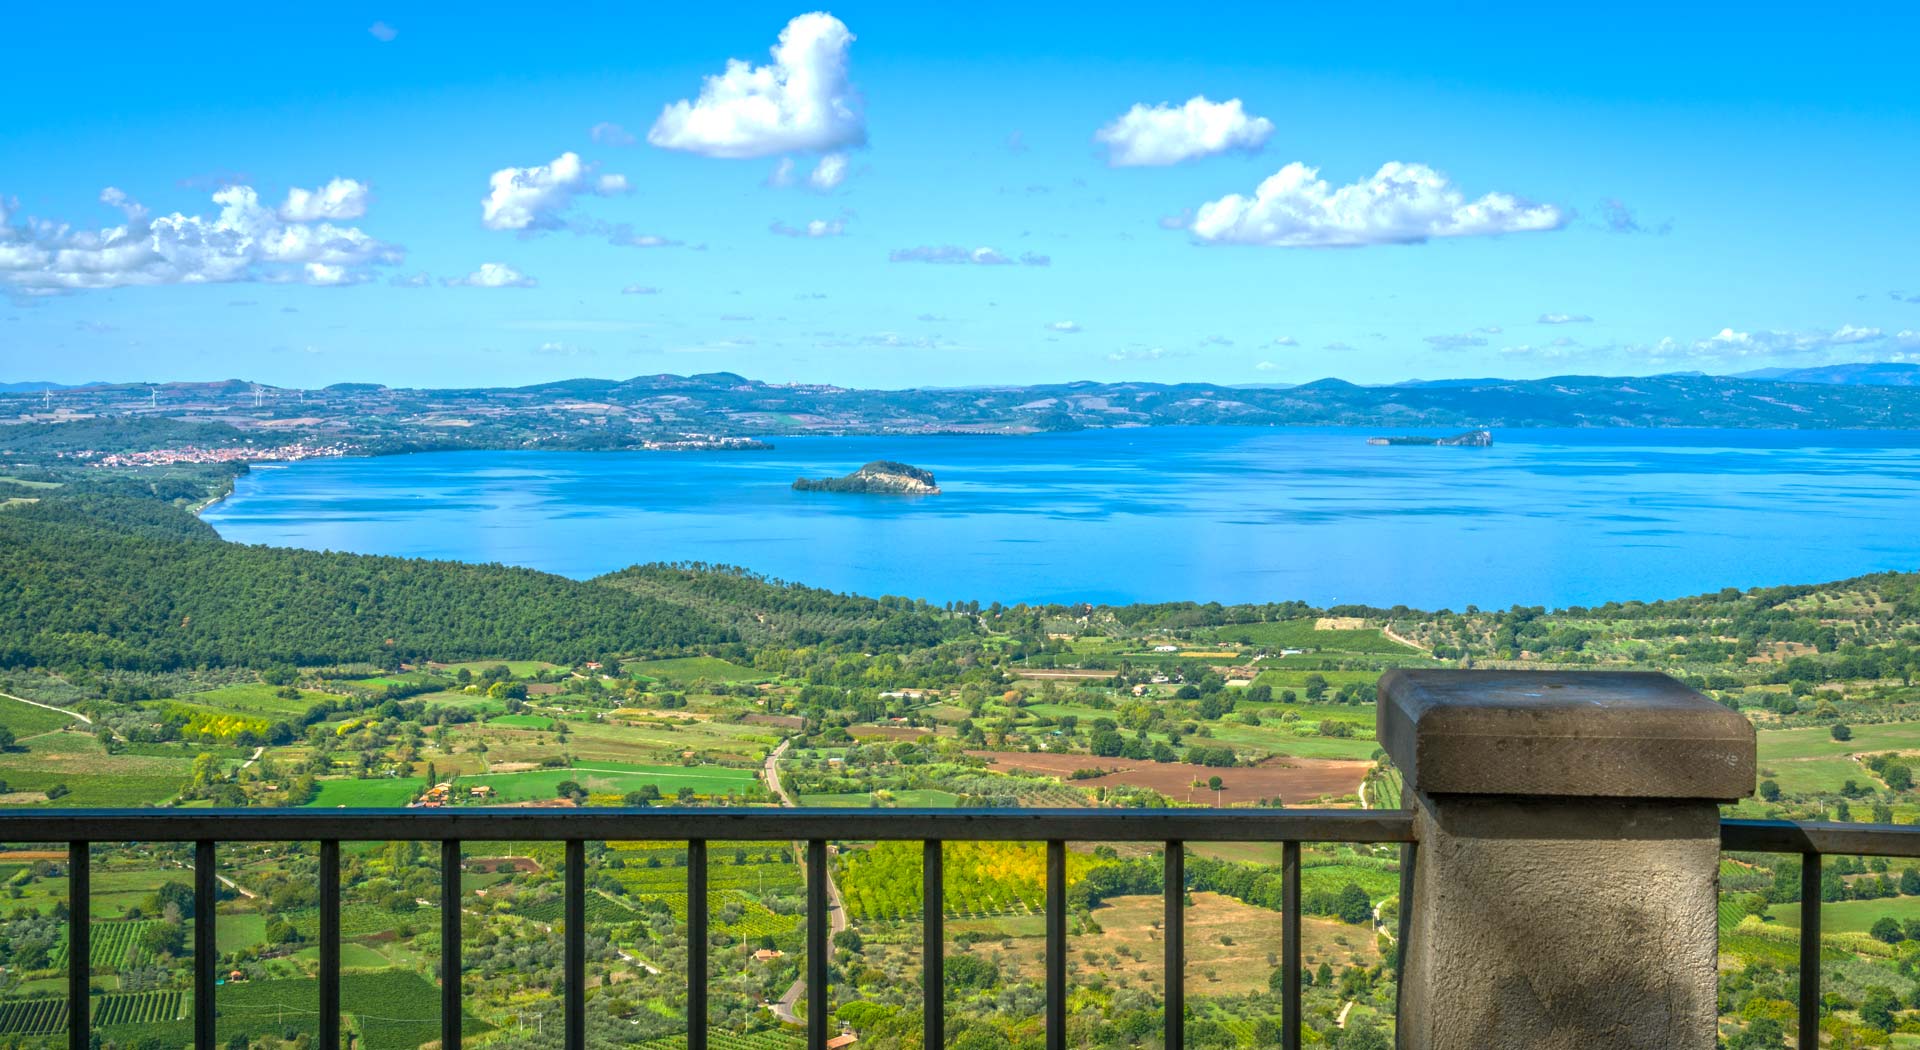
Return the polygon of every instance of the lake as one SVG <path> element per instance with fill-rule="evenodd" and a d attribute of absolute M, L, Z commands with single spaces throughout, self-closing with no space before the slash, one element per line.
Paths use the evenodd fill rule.
<path fill-rule="evenodd" d="M 1679 596 L 1730 587 L 1820 582 L 1873 571 L 1920 568 L 1920 433 L 1669 430 L 1518 430 L 1497 432 L 1492 449 L 1367 446 L 1381 429 L 1173 427 L 1027 436 L 781 437 L 772 452 L 465 452 L 322 460 L 258 467 L 204 518 L 235 542 L 514 564 L 585 578 L 638 562 L 691 560 L 738 565 L 784 579 L 843 591 L 990 602 L 1300 601 L 1444 608 L 1582 604 Z M 912 497 L 793 492 L 795 476 L 837 476 L 882 457 L 934 470 L 944 494 Z"/>

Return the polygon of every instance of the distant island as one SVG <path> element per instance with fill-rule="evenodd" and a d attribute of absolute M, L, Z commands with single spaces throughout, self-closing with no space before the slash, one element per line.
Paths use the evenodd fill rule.
<path fill-rule="evenodd" d="M 899 462 L 883 460 L 868 463 L 852 473 L 838 478 L 796 479 L 792 486 L 794 490 L 845 493 L 928 495 L 941 493 L 932 472 Z"/>
<path fill-rule="evenodd" d="M 1402 436 L 1368 438 L 1368 444 L 1378 446 L 1432 446 L 1455 447 L 1492 447 L 1493 441 L 1489 430 L 1475 430 L 1448 437 Z"/>

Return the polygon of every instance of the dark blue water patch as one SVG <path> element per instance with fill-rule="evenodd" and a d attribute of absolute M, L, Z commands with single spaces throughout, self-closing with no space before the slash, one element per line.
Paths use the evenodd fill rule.
<path fill-rule="evenodd" d="M 1587 604 L 1613 599 L 1670 597 L 1722 588 L 1824 580 L 1920 563 L 1911 523 L 1920 507 L 1920 434 L 1601 430 L 1499 432 L 1493 449 L 1368 447 L 1369 429 L 1167 428 L 1021 437 L 782 438 L 766 453 L 434 453 L 400 457 L 310 461 L 251 474 L 205 517 L 230 539 L 363 552 L 509 562 L 585 578 L 641 561 L 692 560 L 740 564 L 784 579 L 863 593 L 990 601 L 1300 600 L 1440 607 Z M 839 475 L 881 457 L 933 469 L 945 490 L 939 497 L 895 498 L 793 492 L 792 478 Z"/>

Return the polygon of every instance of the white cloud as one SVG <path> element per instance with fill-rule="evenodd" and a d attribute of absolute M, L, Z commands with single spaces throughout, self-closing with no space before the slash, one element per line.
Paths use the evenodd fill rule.
<path fill-rule="evenodd" d="M 776 164 L 765 180 L 765 185 L 770 187 L 783 188 L 793 184 L 795 163 L 791 157 L 782 157 Z"/>
<path fill-rule="evenodd" d="M 588 130 L 591 140 L 599 144 L 624 147 L 636 144 L 638 138 L 620 124 L 602 121 Z"/>
<path fill-rule="evenodd" d="M 809 184 L 817 190 L 827 191 L 837 187 L 843 182 L 847 174 L 848 158 L 846 154 L 837 152 L 828 154 L 822 157 L 808 178 Z"/>
<path fill-rule="evenodd" d="M 769 65 L 757 67 L 738 59 L 729 60 L 723 73 L 706 77 L 697 100 L 681 100 L 665 107 L 647 135 L 654 146 L 715 157 L 752 158 L 790 151 L 831 151 L 865 144 L 866 135 L 861 99 L 848 78 L 848 51 L 855 37 L 840 20 L 822 11 L 794 17 L 781 32 Z"/>
<path fill-rule="evenodd" d="M 1136 103 L 1129 111 L 1096 132 L 1094 138 L 1108 147 L 1108 165 L 1116 167 L 1139 166 L 1163 166 L 1233 150 L 1256 152 L 1268 139 L 1275 127 L 1268 118 L 1248 117 L 1239 98 L 1216 103 L 1197 95 L 1179 107 L 1166 103 L 1151 107 Z"/>
<path fill-rule="evenodd" d="M 772 233 L 783 236 L 803 238 L 818 238 L 840 236 L 845 232 L 845 219 L 823 220 L 811 220 L 802 227 L 790 226 L 782 222 L 776 221 L 769 228 Z"/>
<path fill-rule="evenodd" d="M 554 341 L 542 342 L 533 352 L 538 355 L 563 357 L 578 356 L 593 356 L 594 350 L 573 344 Z"/>
<path fill-rule="evenodd" d="M 1167 356 L 1165 348 L 1156 347 L 1152 348 L 1124 350 L 1112 352 L 1107 355 L 1107 360 L 1111 362 L 1137 362 L 1158 361 Z"/>
<path fill-rule="evenodd" d="M 1431 335 L 1424 337 L 1424 341 L 1438 349 L 1462 349 L 1485 346 L 1488 342 L 1484 336 L 1470 333 L 1452 334 Z"/>
<path fill-rule="evenodd" d="M 1322 349 L 1330 351 L 1341 352 L 1354 350 L 1355 348 L 1349 344 L 1341 341 L 1336 341 L 1323 344 Z"/>
<path fill-rule="evenodd" d="M 1295 161 L 1261 183 L 1251 198 L 1234 194 L 1201 205 L 1189 230 L 1206 243 L 1299 247 L 1333 247 L 1418 243 L 1433 238 L 1551 230 L 1564 226 L 1568 217 L 1554 205 L 1534 204 L 1504 193 L 1490 193 L 1472 202 L 1444 176 L 1426 165 L 1390 162 L 1368 179 L 1334 189 L 1318 176 L 1318 171 Z"/>
<path fill-rule="evenodd" d="M 478 270 L 464 278 L 450 279 L 444 282 L 450 286 L 466 286 L 484 288 L 531 288 L 537 286 L 537 280 L 530 278 L 504 263 L 488 262 L 482 264 Z"/>
<path fill-rule="evenodd" d="M 417 288 L 430 286 L 434 283 L 431 275 L 424 271 L 408 275 L 396 275 L 389 279 L 389 284 L 398 287 Z"/>
<path fill-rule="evenodd" d="M 1254 368 L 1259 371 L 1273 371 L 1279 369 L 1279 365 L 1272 361 L 1267 361 L 1263 360 L 1255 365 Z"/>
<path fill-rule="evenodd" d="M 1545 325 L 1558 325 L 1588 323 L 1594 321 L 1591 316 L 1583 314 L 1559 313 L 1543 313 L 1537 318 L 1537 323 Z"/>
<path fill-rule="evenodd" d="M 286 199 L 279 209 L 279 218 L 291 222 L 312 222 L 326 220 L 350 220 L 365 216 L 369 195 L 369 186 L 354 179 L 335 178 L 314 191 L 298 187 L 290 188 Z"/>
<path fill-rule="evenodd" d="M 399 35 L 396 29 L 383 21 L 377 21 L 368 28 L 369 34 L 384 43 L 391 42 Z"/>
<path fill-rule="evenodd" d="M 1299 345 L 1296 338 L 1289 336 L 1280 336 L 1272 340 L 1272 345 L 1284 347 L 1295 347 Z"/>
<path fill-rule="evenodd" d="M 524 168 L 503 168 L 490 177 L 491 192 L 483 201 L 482 225 L 491 230 L 533 230 L 558 228 L 566 224 L 559 215 L 572 204 L 575 196 L 585 194 L 608 196 L 627 192 L 629 188 L 625 175 L 594 175 L 594 165 L 585 164 L 577 154 L 569 150 L 548 164 Z"/>
<path fill-rule="evenodd" d="M 78 290 L 143 285 L 197 284 L 249 281 L 343 285 L 366 279 L 365 268 L 404 262 L 404 249 L 379 241 L 358 228 L 325 222 L 288 223 L 249 186 L 225 186 L 210 196 L 221 209 L 213 218 L 178 213 L 156 217 L 119 189 L 108 187 L 99 200 L 123 213 L 122 224 L 94 230 L 29 217 L 15 224 L 16 204 L 0 203 L 0 283 L 23 295 L 46 295 Z"/>
<path fill-rule="evenodd" d="M 1045 325 L 1046 329 L 1057 333 L 1070 334 L 1077 334 L 1083 331 L 1082 326 L 1072 321 L 1056 321 Z"/>
<path fill-rule="evenodd" d="M 658 295 L 661 291 L 658 287 L 638 284 L 629 284 L 621 289 L 622 295 Z"/>
<path fill-rule="evenodd" d="M 916 262 L 944 264 L 1006 265 L 1050 266 L 1050 257 L 1029 252 L 1023 253 L 1016 259 L 988 246 L 969 249 L 952 245 L 922 246 L 890 251 L 889 262 Z"/>

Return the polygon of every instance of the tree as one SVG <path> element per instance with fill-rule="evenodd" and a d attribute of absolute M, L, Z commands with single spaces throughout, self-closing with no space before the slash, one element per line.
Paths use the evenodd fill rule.
<path fill-rule="evenodd" d="M 5 726 L 0 726 L 0 751 L 11 751 L 16 745 L 16 735 L 11 729 Z"/>
<path fill-rule="evenodd" d="M 1303 680 L 1304 694 L 1308 700 L 1316 702 L 1323 698 L 1329 686 L 1328 680 L 1322 675 L 1316 672 L 1307 675 Z"/>
<path fill-rule="evenodd" d="M 1882 777 L 1888 788 L 1894 791 L 1905 791 L 1911 789 L 1914 783 L 1912 772 L 1908 765 L 1897 763 L 1890 763 L 1883 770 Z"/>
<path fill-rule="evenodd" d="M 1867 988 L 1859 1011 L 1863 1023 L 1880 1030 L 1890 1032 L 1896 1025 L 1894 1012 L 1902 1007 L 1898 998 L 1890 989 L 1878 985 Z"/>
<path fill-rule="evenodd" d="M 1910 866 L 1902 870 L 1898 882 L 1899 894 L 1907 896 L 1915 896 L 1920 895 L 1920 870 Z"/>
<path fill-rule="evenodd" d="M 1773 779 L 1762 780 L 1758 787 L 1759 793 L 1763 800 L 1770 803 L 1779 801 L 1782 794 L 1780 787 Z"/>
<path fill-rule="evenodd" d="M 556 795 L 559 797 L 579 799 L 585 797 L 587 793 L 583 787 L 576 781 L 569 779 L 559 782 L 556 786 Z"/>
<path fill-rule="evenodd" d="M 1884 916 L 1874 922 L 1870 929 L 1870 935 L 1876 939 L 1888 944 L 1895 944 L 1905 939 L 1904 931 L 1899 921 L 1892 917 Z"/>
<path fill-rule="evenodd" d="M 1355 883 L 1347 883 L 1338 895 L 1335 910 L 1336 916 L 1345 922 L 1356 925 L 1370 924 L 1372 916 L 1372 905 L 1364 890 Z"/>
<path fill-rule="evenodd" d="M 1831 738 L 1836 741 L 1843 742 L 1851 740 L 1853 735 L 1850 726 L 1844 723 L 1835 723 L 1830 729 Z"/>

